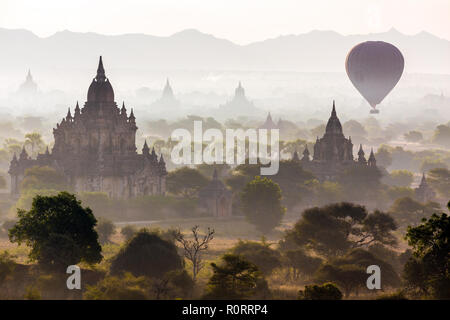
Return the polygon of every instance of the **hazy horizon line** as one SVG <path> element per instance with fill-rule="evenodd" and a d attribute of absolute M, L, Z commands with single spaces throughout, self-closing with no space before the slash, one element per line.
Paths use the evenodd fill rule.
<path fill-rule="evenodd" d="M 308 35 L 315 32 L 330 33 L 334 33 L 340 36 L 345 37 L 382 34 L 391 33 L 397 33 L 404 36 L 414 37 L 423 34 L 427 34 L 441 40 L 450 41 L 450 39 L 438 36 L 426 30 L 422 30 L 419 32 L 412 34 L 408 34 L 400 31 L 394 27 L 390 27 L 388 30 L 380 32 L 360 33 L 345 34 L 331 29 L 311 29 L 310 31 L 299 33 L 293 33 L 283 34 L 273 37 L 268 37 L 263 40 L 255 40 L 241 44 L 226 38 L 218 37 L 211 33 L 205 32 L 195 28 L 188 28 L 166 35 L 158 35 L 142 32 L 112 33 L 102 33 L 94 31 L 75 31 L 67 29 L 60 30 L 46 36 L 42 36 L 37 34 L 32 30 L 24 28 L 9 28 L 0 26 L 1 29 L 12 31 L 25 31 L 30 33 L 40 39 L 48 39 L 60 33 L 66 32 L 78 34 L 91 34 L 109 37 L 114 37 L 136 35 L 140 35 L 158 38 L 169 38 L 185 32 L 196 32 L 200 34 L 212 37 L 219 40 L 224 40 L 238 46 L 244 46 L 284 37 Z"/>

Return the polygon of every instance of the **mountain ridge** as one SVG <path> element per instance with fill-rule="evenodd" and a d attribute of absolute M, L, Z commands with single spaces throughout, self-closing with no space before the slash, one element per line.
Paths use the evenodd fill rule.
<path fill-rule="evenodd" d="M 450 41 L 436 36 L 425 31 L 412 35 L 406 35 L 393 28 L 385 32 L 365 34 L 343 35 L 333 30 L 312 30 L 306 33 L 283 35 L 242 45 L 195 29 L 185 29 L 168 36 L 157 36 L 140 33 L 129 33 L 118 35 L 108 35 L 92 32 L 75 32 L 68 30 L 63 30 L 46 37 L 39 37 L 29 30 L 0 28 L 0 42 L 5 49 L 0 51 L 0 71 L 12 72 L 16 69 L 25 67 L 55 69 L 85 69 L 92 64 L 92 59 L 101 54 L 108 56 L 108 61 L 118 68 L 131 69 L 141 68 L 152 69 L 273 71 L 318 72 L 344 72 L 343 66 L 346 54 L 355 45 L 363 41 L 376 40 L 388 41 L 397 46 L 404 54 L 406 63 L 405 72 L 416 73 L 450 74 Z"/>

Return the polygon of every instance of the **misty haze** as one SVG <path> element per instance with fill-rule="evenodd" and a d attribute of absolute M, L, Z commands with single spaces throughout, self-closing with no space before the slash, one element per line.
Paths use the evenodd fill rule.
<path fill-rule="evenodd" d="M 35 17 L 27 11 L 20 20 L 20 10 L 38 5 L 7 1 L 0 34 L 0 299 L 169 300 L 363 300 L 450 299 L 449 261 L 450 159 L 450 42 L 448 17 L 441 15 L 449 5 L 438 0 L 419 2 L 396 21 L 395 14 L 404 13 L 398 4 L 344 1 L 343 8 L 329 0 L 322 16 L 320 4 L 263 2 L 259 13 L 246 3 L 189 5 L 132 2 L 128 11 L 119 3 L 104 8 L 101 26 L 90 11 L 84 21 L 74 22 L 89 5 L 83 2 L 55 7 L 53 1 L 45 0 Z M 172 162 L 175 149 L 191 160 L 196 151 L 213 153 L 213 163 Z M 190 304 L 181 315 L 212 314 L 213 309 L 197 309 Z M 256 157 L 251 151 L 250 142 L 258 142 L 258 150 L 270 150 L 270 155 Z M 228 152 L 239 153 L 245 163 L 224 162 Z M 221 151 L 228 133 L 235 134 L 231 150 Z M 277 164 L 274 175 L 264 175 L 262 168 Z M 186 143 L 178 142 L 176 132 L 186 132 Z M 104 1 L 92 3 L 94 13 Z M 123 29 L 117 15 L 123 10 Z M 318 18 L 306 17 L 309 8 Z M 193 129 L 200 122 L 203 132 Z M 263 131 L 269 140 L 260 140 Z M 221 29 L 229 23 L 230 30 Z"/>

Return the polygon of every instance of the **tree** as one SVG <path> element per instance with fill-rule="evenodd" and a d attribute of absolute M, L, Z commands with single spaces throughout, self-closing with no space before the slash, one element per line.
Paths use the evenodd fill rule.
<path fill-rule="evenodd" d="M 383 167 L 388 168 L 392 163 L 392 153 L 385 147 L 380 147 L 375 154 L 376 160 L 377 160 L 377 164 Z"/>
<path fill-rule="evenodd" d="M 365 285 L 365 283 L 367 276 L 365 268 L 362 266 L 351 264 L 336 265 L 334 264 L 324 264 L 317 272 L 316 281 L 323 283 L 330 282 L 334 282 L 343 290 L 345 297 L 349 297 L 352 292 L 356 292 Z"/>
<path fill-rule="evenodd" d="M 289 160 L 282 160 L 279 164 L 279 172 L 269 178 L 280 186 L 283 196 L 283 204 L 290 208 L 294 207 L 298 203 L 303 199 L 299 196 L 308 192 L 305 182 L 314 178 L 314 176 L 309 172 L 303 169 L 300 162 Z M 238 166 L 232 171 L 232 175 L 226 180 L 226 184 L 236 193 L 241 192 L 249 182 L 253 180 L 256 176 L 260 175 L 261 164 L 243 164 Z"/>
<path fill-rule="evenodd" d="M 414 176 L 412 172 L 405 170 L 393 170 L 390 174 L 390 178 L 388 182 L 389 185 L 400 187 L 410 187 L 410 186 L 414 179 Z"/>
<path fill-rule="evenodd" d="M 206 234 L 202 237 L 199 233 L 199 226 L 197 225 L 191 229 L 193 237 L 193 240 L 186 239 L 184 235 L 178 230 L 176 234 L 175 238 L 182 246 L 184 250 L 184 257 L 192 263 L 193 280 L 195 283 L 197 275 L 204 266 L 202 258 L 202 252 L 205 251 L 209 248 L 209 244 L 214 238 L 214 229 L 208 228 Z"/>
<path fill-rule="evenodd" d="M 369 246 L 373 244 L 382 244 L 390 246 L 395 246 L 397 243 L 396 237 L 391 233 L 397 229 L 397 225 L 394 220 L 389 214 L 376 210 L 371 214 L 367 215 L 362 224 L 361 228 L 355 230 L 354 235 L 358 237 L 359 239 L 355 241 L 355 247 L 364 246 Z"/>
<path fill-rule="evenodd" d="M 182 269 L 182 261 L 177 252 L 177 248 L 172 242 L 162 239 L 157 233 L 153 233 L 143 228 L 131 239 L 127 243 L 112 260 L 111 265 L 111 274 L 116 275 L 125 272 L 129 272 L 136 276 L 143 276 L 161 278 L 167 271 Z"/>
<path fill-rule="evenodd" d="M 392 232 L 397 228 L 391 217 L 384 213 L 376 211 L 372 214 L 368 214 L 364 206 L 344 202 L 325 206 L 320 208 L 318 207 L 307 209 L 302 213 L 302 216 L 294 226 L 293 230 L 286 235 L 292 237 L 297 244 L 301 247 L 305 246 L 324 256 L 329 257 L 343 255 L 348 249 L 363 246 L 367 246 L 378 243 L 384 245 L 394 245 L 394 238 Z"/>
<path fill-rule="evenodd" d="M 427 172 L 436 169 L 448 169 L 448 167 L 446 163 L 443 160 L 439 159 L 427 158 L 423 160 L 420 166 L 420 171 L 423 172 Z"/>
<path fill-rule="evenodd" d="M 415 194 L 415 193 L 414 189 L 407 187 L 389 187 L 386 191 L 386 193 L 389 199 L 393 202 L 398 199 L 403 198 L 414 198 Z"/>
<path fill-rule="evenodd" d="M 337 182 L 343 187 L 343 193 L 349 196 L 348 199 L 353 201 L 370 200 L 376 198 L 381 189 L 381 179 L 382 175 L 380 170 L 376 167 L 360 166 L 351 166 L 340 173 L 337 178 Z"/>
<path fill-rule="evenodd" d="M 348 120 L 350 121 L 346 121 L 343 125 L 343 131 L 348 135 L 352 137 L 352 139 L 355 137 L 365 137 L 367 136 L 367 132 L 363 126 L 362 124 L 355 120 Z"/>
<path fill-rule="evenodd" d="M 298 249 L 288 250 L 282 253 L 287 267 L 292 269 L 292 279 L 297 280 L 301 274 L 306 277 L 311 277 L 317 270 L 323 262 L 322 258 L 314 257 L 306 253 L 304 249 L 300 248 L 296 248 Z M 288 275 L 290 277 L 290 271 Z"/>
<path fill-rule="evenodd" d="M 409 132 L 404 134 L 404 137 L 406 141 L 411 142 L 418 142 L 422 140 L 423 140 L 423 136 L 421 132 L 412 130 L 414 131 L 409 131 Z"/>
<path fill-rule="evenodd" d="M 259 231 L 264 234 L 268 233 L 278 226 L 286 210 L 284 206 L 282 206 L 281 201 L 282 197 L 280 187 L 270 179 L 257 177 L 246 185 L 241 195 L 242 209 L 250 223 L 254 224 Z"/>
<path fill-rule="evenodd" d="M 298 294 L 299 300 L 341 300 L 343 295 L 337 286 L 332 283 L 326 283 L 322 285 L 307 285 L 304 290 L 300 290 Z"/>
<path fill-rule="evenodd" d="M 97 263 L 102 260 L 101 247 L 98 241 L 98 235 L 95 230 L 96 220 L 90 208 L 83 208 L 75 196 L 66 192 L 62 192 L 55 196 L 36 196 L 33 200 L 31 209 L 27 211 L 18 209 L 18 220 L 14 227 L 9 231 L 9 237 L 11 242 L 20 244 L 24 243 L 32 249 L 28 255 L 31 261 L 37 260 L 42 265 L 63 270 L 69 265 L 73 265 L 83 261 L 87 263 Z"/>
<path fill-rule="evenodd" d="M 230 254 L 225 254 L 222 258 L 223 263 L 220 265 L 212 263 L 213 273 L 207 284 L 208 288 L 205 297 L 207 299 L 245 299 L 254 296 L 257 292 L 259 283 L 264 282 L 261 274 L 256 265 L 248 261 L 241 256 Z"/>
<path fill-rule="evenodd" d="M 41 149 L 45 144 L 40 133 L 34 132 L 33 133 L 29 133 L 25 135 L 25 145 L 27 145 L 31 146 L 31 154 L 33 155 Z"/>
<path fill-rule="evenodd" d="M 230 165 L 226 164 L 227 163 L 219 164 L 209 164 L 203 163 L 196 166 L 197 170 L 205 177 L 212 177 L 215 169 L 216 171 L 217 169 L 218 176 L 221 177 L 225 176 L 230 169 Z"/>
<path fill-rule="evenodd" d="M 24 178 L 21 183 L 21 191 L 34 190 L 42 190 L 44 189 L 49 190 L 49 189 L 62 191 L 66 191 L 70 189 L 68 185 L 64 174 L 59 171 L 47 166 L 34 166 L 25 170 Z"/>
<path fill-rule="evenodd" d="M 436 168 L 428 172 L 428 179 L 427 179 L 431 187 L 438 192 L 441 197 L 445 199 L 449 199 L 450 197 L 450 171 L 449 169 L 441 168 Z"/>
<path fill-rule="evenodd" d="M 196 197 L 199 190 L 207 185 L 209 181 L 209 179 L 202 175 L 198 170 L 186 167 L 181 168 L 177 169 L 170 172 L 169 173 L 166 179 L 167 190 L 172 193 L 176 195 L 181 195 L 190 198 Z"/>
<path fill-rule="evenodd" d="M 4 297 L 0 289 L 0 298 L 10 298 L 8 295 L 9 289 L 7 284 L 6 281 L 7 280 L 11 278 L 17 265 L 17 264 L 14 260 L 15 256 L 12 255 L 7 252 L 9 251 L 3 251 L 0 255 L 0 287 L 4 286 L 3 287 L 4 292 L 5 290 L 5 295 Z"/>
<path fill-rule="evenodd" d="M 110 242 L 110 238 L 115 232 L 115 226 L 113 222 L 107 219 L 103 218 L 99 218 L 96 229 L 99 237 L 99 240 L 100 244 L 105 244 L 109 242 Z"/>
<path fill-rule="evenodd" d="M 413 199 L 408 197 L 396 199 L 389 209 L 389 213 L 402 225 L 414 225 L 420 222 L 423 218 L 428 217 L 435 211 L 440 209 L 440 204 L 433 202 L 422 203 Z"/>
<path fill-rule="evenodd" d="M 110 276 L 106 277 L 93 286 L 87 286 L 87 289 L 83 296 L 84 299 L 91 300 L 145 300 L 150 299 L 149 288 L 151 284 L 150 280 L 144 276 L 138 277 L 133 276 L 131 273 L 125 273 L 122 277 L 118 276 Z"/>
<path fill-rule="evenodd" d="M 444 213 L 439 214 L 434 214 L 428 219 L 423 219 L 421 225 L 414 227 L 408 227 L 406 238 L 409 244 L 413 249 L 413 257 L 405 264 L 404 275 L 410 289 L 416 289 L 421 293 L 437 299 L 450 299 L 450 217 Z M 450 201 L 448 207 L 450 211 Z"/>
<path fill-rule="evenodd" d="M 343 200 L 344 194 L 343 188 L 338 182 L 325 181 L 321 183 L 317 180 L 313 180 L 308 182 L 308 186 L 312 187 L 314 191 L 315 195 L 315 203 L 320 205 L 324 205 L 337 202 Z"/>
<path fill-rule="evenodd" d="M 432 141 L 434 143 L 436 143 L 446 147 L 450 147 L 450 126 L 448 125 L 440 125 L 436 127 Z"/>
<path fill-rule="evenodd" d="M 137 232 L 137 228 L 132 225 L 126 225 L 121 229 L 121 233 L 125 238 L 127 241 L 133 237 L 136 233 Z"/>
<path fill-rule="evenodd" d="M 326 264 L 322 265 L 316 274 L 316 280 L 320 283 L 332 282 L 337 284 L 344 292 L 345 296 L 348 297 L 353 291 L 357 294 L 359 290 L 366 287 L 366 281 L 368 276 L 366 272 L 367 267 L 371 265 L 378 265 L 382 271 L 383 277 L 383 287 L 396 287 L 400 285 L 401 281 L 398 275 L 390 264 L 376 257 L 368 251 L 361 249 L 353 249 L 346 254 L 345 256 L 333 259 Z"/>
<path fill-rule="evenodd" d="M 267 276 L 271 274 L 273 270 L 281 265 L 281 256 L 279 252 L 271 248 L 269 244 L 263 239 L 262 243 L 251 241 L 245 241 L 239 240 L 239 242 L 231 249 L 231 253 L 235 255 L 241 255 L 247 260 L 256 265 L 263 274 Z"/>
<path fill-rule="evenodd" d="M 6 279 L 13 273 L 16 266 L 16 264 L 14 260 L 13 261 L 14 256 L 8 253 L 10 252 L 6 251 L 3 251 L 0 255 L 0 283 L 3 284 Z"/>
<path fill-rule="evenodd" d="M 0 224 L 0 238 L 4 237 L 7 238 L 8 238 L 9 230 L 10 229 L 15 225 L 17 221 L 15 220 L 5 220 L 1 226 Z"/>

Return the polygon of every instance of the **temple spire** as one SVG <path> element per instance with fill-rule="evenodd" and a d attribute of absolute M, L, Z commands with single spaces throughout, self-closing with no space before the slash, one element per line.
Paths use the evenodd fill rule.
<path fill-rule="evenodd" d="M 366 160 L 364 150 L 363 152 L 362 144 L 360 144 L 360 147 L 358 153 L 358 162 L 361 163 L 366 164 Z"/>
<path fill-rule="evenodd" d="M 80 109 L 78 101 L 76 102 L 75 113 L 76 113 L 80 111 Z"/>
<path fill-rule="evenodd" d="M 158 160 L 158 158 L 155 151 L 154 147 L 152 147 L 151 155 L 151 159 L 152 161 L 157 162 Z"/>
<path fill-rule="evenodd" d="M 427 184 L 426 179 L 425 172 L 423 172 L 422 178 L 420 184 L 421 185 L 426 185 Z"/>
<path fill-rule="evenodd" d="M 333 117 L 337 117 L 335 106 L 335 100 L 333 100 L 333 106 L 331 116 Z"/>
<path fill-rule="evenodd" d="M 100 79 L 104 79 L 105 77 L 105 71 L 103 66 L 102 57 L 103 56 L 100 56 L 99 61 L 97 72 L 97 77 L 95 78 Z"/>
<path fill-rule="evenodd" d="M 302 160 L 305 161 L 310 161 L 310 154 L 307 144 L 305 144 L 305 148 L 303 152 L 303 155 Z"/>
<path fill-rule="evenodd" d="M 375 168 L 376 164 L 376 160 L 374 155 L 373 148 L 371 148 L 371 152 L 368 160 L 368 165 L 370 166 L 374 166 Z"/>
<path fill-rule="evenodd" d="M 135 122 L 135 118 L 133 110 L 133 108 L 131 108 L 131 110 L 129 118 L 131 122 Z"/>
<path fill-rule="evenodd" d="M 360 148 L 359 149 L 358 154 L 360 154 L 364 155 L 364 150 L 363 152 L 362 144 L 360 144 Z"/>
<path fill-rule="evenodd" d="M 142 152 L 144 155 L 148 155 L 149 153 L 149 148 L 145 139 L 144 145 L 142 151 Z"/>
<path fill-rule="evenodd" d="M 23 146 L 19 159 L 21 160 L 25 160 L 28 159 L 28 154 L 25 148 L 25 146 Z"/>

